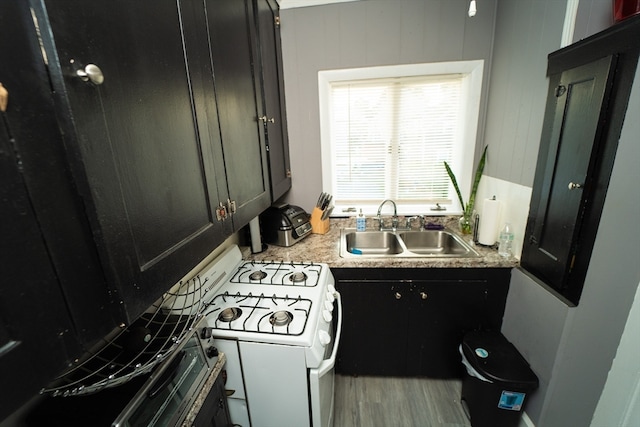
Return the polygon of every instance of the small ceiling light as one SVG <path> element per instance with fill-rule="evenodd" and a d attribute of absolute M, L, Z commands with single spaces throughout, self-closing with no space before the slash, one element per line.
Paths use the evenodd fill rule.
<path fill-rule="evenodd" d="M 471 17 L 475 16 L 477 11 L 476 6 L 476 0 L 471 0 L 470 3 L 468 12 L 468 16 Z"/>

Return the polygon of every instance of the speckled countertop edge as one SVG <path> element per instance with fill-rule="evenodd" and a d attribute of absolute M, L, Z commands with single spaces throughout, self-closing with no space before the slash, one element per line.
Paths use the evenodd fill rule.
<path fill-rule="evenodd" d="M 217 361 L 211 370 L 209 376 L 205 381 L 201 389 L 193 403 L 182 424 L 182 427 L 189 427 L 193 425 L 194 421 L 206 399 L 216 380 L 220 374 L 226 362 L 226 357 L 223 352 L 219 352 Z"/>
<path fill-rule="evenodd" d="M 265 250 L 257 254 L 253 254 L 250 247 L 241 247 L 243 258 L 247 260 L 266 261 L 307 262 L 325 263 L 334 268 L 489 268 L 512 268 L 519 266 L 519 260 L 513 257 L 507 258 L 499 256 L 496 248 L 476 245 L 472 242 L 470 237 L 463 239 L 468 243 L 470 243 L 481 256 L 477 258 L 378 258 L 353 257 L 345 258 L 340 257 L 340 234 L 342 228 L 355 228 L 355 218 L 331 218 L 330 223 L 330 230 L 325 234 L 311 234 L 290 247 L 284 247 L 268 244 Z M 429 222 L 438 223 L 454 231 L 456 226 L 457 219 L 450 217 L 430 217 Z"/>

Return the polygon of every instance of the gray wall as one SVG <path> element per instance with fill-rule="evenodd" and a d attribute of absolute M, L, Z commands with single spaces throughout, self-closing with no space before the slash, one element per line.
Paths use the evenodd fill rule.
<path fill-rule="evenodd" d="M 303 8 L 281 10 L 281 27 L 287 113 L 292 169 L 292 188 L 285 199 L 310 211 L 322 189 L 317 73 L 322 70 L 381 65 L 485 59 L 483 103 L 487 100 L 486 92 L 491 57 L 496 0 L 484 0 L 478 4 L 478 13 L 473 19 L 467 16 L 468 0 L 366 0 Z M 480 116 L 480 123 L 484 123 L 484 106 Z"/>
<path fill-rule="evenodd" d="M 640 152 L 637 136 L 640 132 L 638 121 L 628 117 L 639 117 L 637 103 L 640 96 L 640 82 L 636 82 L 631 107 L 628 112 L 600 225 L 580 304 L 574 308 L 568 307 L 523 271 L 514 271 L 504 319 L 503 333 L 518 347 L 540 378 L 540 388 L 528 401 L 527 413 L 537 427 L 589 426 L 619 344 L 640 278 L 638 255 L 639 228 L 620 226 L 635 223 L 640 215 L 640 192 L 636 189 L 639 178 L 637 164 Z M 564 16 L 564 1 L 542 1 L 511 0 L 498 2 L 496 36 L 487 122 L 486 141 L 500 140 L 499 160 L 493 163 L 488 173 L 506 180 L 528 186 L 532 185 L 535 163 L 529 158 L 537 152 L 547 84 L 540 81 L 540 72 L 544 72 L 544 42 L 549 52 L 560 46 L 561 24 L 556 18 Z M 577 13 L 574 40 L 582 39 L 611 25 L 611 2 L 582 0 Z M 521 77 L 530 82 L 521 87 L 516 81 Z M 524 58 L 525 65 L 514 64 L 514 58 Z M 522 165 L 520 152 L 531 163 Z M 550 18 L 541 21 L 532 17 L 544 15 Z M 617 391 L 623 396 L 630 390 L 622 388 Z M 526 103 L 536 104 L 531 109 Z"/>
<path fill-rule="evenodd" d="M 635 81 L 627 117 L 620 140 L 611 180 L 579 307 L 569 308 L 533 280 L 518 270 L 514 272 L 504 320 L 503 332 L 521 351 L 541 380 L 540 389 L 531 398 L 526 412 L 538 427 L 588 426 L 600 397 L 623 333 L 640 279 L 640 269 L 638 254 L 639 228 L 634 226 L 640 217 L 640 193 L 637 188 L 640 177 L 640 169 L 636 166 L 640 155 L 638 140 L 640 124 L 635 118 L 640 117 L 640 70 Z M 629 382 L 620 384 L 616 391 L 620 399 L 628 399 Z M 634 365 L 625 368 L 637 373 L 637 360 L 633 360 Z M 593 425 L 599 427 L 610 425 L 606 423 Z"/>
<path fill-rule="evenodd" d="M 484 173 L 489 176 L 529 187 L 533 185 L 537 155 L 547 92 L 546 66 L 547 54 L 560 48 L 566 5 L 566 0 L 510 0 L 498 2 L 495 36 L 485 140 L 489 145 L 489 159 Z"/>
<path fill-rule="evenodd" d="M 466 18 L 467 0 L 365 0 L 354 2 L 281 11 L 287 109 L 293 169 L 293 187 L 287 199 L 309 210 L 321 190 L 320 149 L 317 84 L 317 71 L 326 69 L 465 59 L 485 59 L 492 68 L 481 120 L 486 116 L 486 130 L 482 124 L 479 133 L 491 147 L 485 174 L 497 179 L 524 186 L 532 186 L 547 89 L 546 55 L 560 47 L 567 0 L 495 0 L 478 2 L 479 12 L 475 18 Z M 588 274 L 581 303 L 576 309 L 567 306 L 522 271 L 514 271 L 504 321 L 504 332 L 529 361 L 541 380 L 541 387 L 529 400 L 527 413 L 538 427 L 589 426 L 617 348 L 640 278 L 637 243 L 640 239 L 639 217 L 638 167 L 632 163 L 640 157 L 637 141 L 638 121 L 627 120 Z M 581 39 L 605 28 L 611 23 L 610 0 L 581 0 L 576 19 L 574 39 Z M 636 87 L 634 99 L 640 96 Z"/>

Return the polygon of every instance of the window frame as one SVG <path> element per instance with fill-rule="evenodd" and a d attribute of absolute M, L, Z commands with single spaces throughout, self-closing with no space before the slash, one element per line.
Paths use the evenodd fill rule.
<path fill-rule="evenodd" d="M 319 71 L 318 75 L 322 176 L 323 191 L 332 193 L 333 182 L 332 178 L 333 168 L 332 162 L 330 98 L 331 84 L 336 82 L 365 79 L 386 78 L 423 75 L 461 74 L 463 78 L 463 105 L 465 106 L 462 120 L 464 124 L 462 131 L 461 142 L 459 146 L 454 147 L 454 157 L 450 165 L 456 176 L 463 197 L 467 197 L 470 191 L 480 112 L 484 60 L 446 62 L 368 67 Z M 398 203 L 398 213 L 402 215 L 431 214 L 440 215 L 462 214 L 462 210 L 452 185 L 450 184 L 451 203 L 439 203 L 447 209 L 443 211 L 430 211 L 431 205 L 412 203 Z M 354 214 L 346 210 L 352 207 L 362 211 L 366 215 L 374 215 L 377 211 L 380 202 L 373 204 L 364 204 L 356 206 L 336 203 L 333 216 L 341 216 Z"/>

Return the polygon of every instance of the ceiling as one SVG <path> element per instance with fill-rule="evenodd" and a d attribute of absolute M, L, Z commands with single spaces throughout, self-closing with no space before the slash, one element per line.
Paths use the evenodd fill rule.
<path fill-rule="evenodd" d="M 287 9 L 305 7 L 337 3 L 355 1 L 360 1 L 358 0 L 277 0 L 281 9 Z"/>

